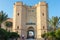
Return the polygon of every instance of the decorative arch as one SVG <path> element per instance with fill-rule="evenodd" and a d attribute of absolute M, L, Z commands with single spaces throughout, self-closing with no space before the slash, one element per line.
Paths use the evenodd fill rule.
<path fill-rule="evenodd" d="M 33 27 L 29 27 L 28 30 L 34 30 L 34 28 Z"/>
<path fill-rule="evenodd" d="M 33 40 L 35 36 L 35 32 L 33 27 L 29 27 L 27 30 L 27 38 L 30 39 L 28 38 L 33 38 Z"/>

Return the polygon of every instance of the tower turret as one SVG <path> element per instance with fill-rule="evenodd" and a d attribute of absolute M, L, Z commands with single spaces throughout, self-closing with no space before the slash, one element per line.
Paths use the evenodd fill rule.
<path fill-rule="evenodd" d="M 47 32 L 47 20 L 48 16 L 47 13 L 48 15 L 47 4 L 46 2 L 40 2 L 37 6 L 37 38 L 41 38 L 41 36 L 42 34 Z"/>

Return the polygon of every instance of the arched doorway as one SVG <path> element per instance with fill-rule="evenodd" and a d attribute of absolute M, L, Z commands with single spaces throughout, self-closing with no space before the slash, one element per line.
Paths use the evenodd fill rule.
<path fill-rule="evenodd" d="M 30 38 L 34 39 L 35 34 L 34 29 L 33 27 L 29 27 L 27 33 L 27 38 L 30 39 Z"/>

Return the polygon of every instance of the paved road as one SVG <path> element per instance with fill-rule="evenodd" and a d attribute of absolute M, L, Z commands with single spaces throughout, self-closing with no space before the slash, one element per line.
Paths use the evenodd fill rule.
<path fill-rule="evenodd" d="M 43 39 L 33 39 L 29 38 L 31 39 L 24 39 L 27 40 L 45 40 Z M 21 40 L 20 38 L 19 40 Z"/>
<path fill-rule="evenodd" d="M 45 40 L 43 38 L 37 39 L 33 39 L 29 38 L 31 39 L 25 39 L 28 40 Z"/>
<path fill-rule="evenodd" d="M 36 40 L 34 39 L 25 39 L 28 40 Z"/>

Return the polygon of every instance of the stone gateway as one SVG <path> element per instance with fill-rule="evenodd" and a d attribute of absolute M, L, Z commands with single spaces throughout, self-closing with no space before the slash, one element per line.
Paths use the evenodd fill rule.
<path fill-rule="evenodd" d="M 41 36 L 42 34 L 47 32 L 48 22 L 47 24 L 48 16 L 48 4 L 45 2 L 40 2 L 37 4 L 33 6 L 24 5 L 23 2 L 16 2 L 14 5 L 14 9 L 13 13 L 14 11 L 13 16 L 13 31 L 18 33 L 20 36 L 24 35 L 24 37 L 28 39 L 31 38 L 36 39 L 41 38 Z"/>

